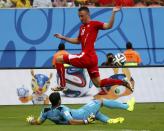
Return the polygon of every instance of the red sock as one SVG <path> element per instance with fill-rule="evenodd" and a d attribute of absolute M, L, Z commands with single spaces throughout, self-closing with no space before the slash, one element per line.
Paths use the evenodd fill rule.
<path fill-rule="evenodd" d="M 65 75 L 65 69 L 63 64 L 61 63 L 57 63 L 55 64 L 56 66 L 57 72 L 60 79 L 60 86 L 64 88 L 66 86 Z"/>
<path fill-rule="evenodd" d="M 123 85 L 123 81 L 121 80 L 115 79 L 108 78 L 101 80 L 101 82 L 100 87 L 110 86 L 117 85 Z"/>

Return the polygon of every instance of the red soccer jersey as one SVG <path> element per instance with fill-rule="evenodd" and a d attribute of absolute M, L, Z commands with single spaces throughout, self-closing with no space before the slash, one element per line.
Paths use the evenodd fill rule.
<path fill-rule="evenodd" d="M 104 29 L 103 28 L 104 23 L 97 21 L 90 21 L 89 23 L 81 25 L 79 34 L 78 38 L 82 45 L 82 51 L 86 53 L 90 53 L 93 52 L 91 53 L 95 52 L 94 45 L 95 42 L 97 37 L 98 32 L 100 29 Z"/>

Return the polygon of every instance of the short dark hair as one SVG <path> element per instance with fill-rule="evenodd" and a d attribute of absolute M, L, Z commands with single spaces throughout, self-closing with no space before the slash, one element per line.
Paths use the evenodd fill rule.
<path fill-rule="evenodd" d="M 58 92 L 54 92 L 50 94 L 49 99 L 52 105 L 53 106 L 57 106 L 58 105 L 60 100 L 61 100 L 60 93 Z"/>
<path fill-rule="evenodd" d="M 129 49 L 133 49 L 132 43 L 131 42 L 127 42 L 126 44 L 126 48 Z"/>
<path fill-rule="evenodd" d="M 65 50 L 65 44 L 64 43 L 60 43 L 58 47 L 58 50 Z"/>
<path fill-rule="evenodd" d="M 85 11 L 89 13 L 90 12 L 88 7 L 81 7 L 77 10 L 80 12 L 81 11 Z"/>
<path fill-rule="evenodd" d="M 107 60 L 108 64 L 112 64 L 114 58 L 114 54 L 113 53 L 109 53 L 105 56 L 107 56 Z"/>

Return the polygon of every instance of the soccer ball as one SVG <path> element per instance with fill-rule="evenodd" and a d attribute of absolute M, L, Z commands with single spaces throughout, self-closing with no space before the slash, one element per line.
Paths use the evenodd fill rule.
<path fill-rule="evenodd" d="M 22 98 L 30 96 L 29 95 L 29 90 L 23 86 L 19 88 L 17 88 L 17 94 L 19 98 Z"/>
<path fill-rule="evenodd" d="M 123 66 L 126 61 L 126 58 L 124 54 L 123 53 L 119 53 L 117 54 L 116 54 L 113 60 L 114 65 L 120 67 L 118 66 Z"/>
<path fill-rule="evenodd" d="M 66 81 L 66 89 L 68 90 L 64 91 L 63 90 L 64 95 L 68 97 L 79 97 L 86 96 L 89 91 L 90 87 L 91 89 L 89 77 L 87 80 L 84 69 L 77 68 L 73 67 L 70 67 L 66 69 L 66 73 L 65 77 Z M 59 78 L 57 75 L 57 82 L 59 85 L 60 80 L 59 82 Z"/>

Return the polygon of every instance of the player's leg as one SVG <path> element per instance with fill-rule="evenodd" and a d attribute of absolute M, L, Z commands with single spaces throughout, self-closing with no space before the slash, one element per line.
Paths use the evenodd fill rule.
<path fill-rule="evenodd" d="M 124 119 L 123 117 L 113 118 L 111 118 L 105 115 L 99 111 L 96 115 L 96 117 L 95 115 L 96 119 L 101 121 L 102 122 L 112 124 L 121 123 L 125 120 Z"/>
<path fill-rule="evenodd" d="M 66 84 L 65 77 L 65 71 L 64 64 L 68 64 L 74 66 L 78 68 L 84 68 L 82 63 L 81 60 L 81 59 L 84 55 L 84 53 L 80 53 L 82 54 L 73 54 L 75 55 L 70 54 L 66 54 L 60 55 L 56 57 L 56 64 L 55 64 L 57 71 L 58 74 L 60 79 L 60 86 L 52 89 L 52 90 L 57 91 L 59 91 L 65 89 Z"/>
<path fill-rule="evenodd" d="M 95 77 L 91 77 L 91 79 L 93 83 L 96 87 L 101 87 L 102 90 L 99 92 L 99 95 L 103 95 L 107 94 L 107 89 L 106 91 L 105 86 L 120 85 L 124 84 L 123 83 L 123 81 L 122 80 L 112 79 L 108 78 L 101 80 L 99 76 Z"/>
<path fill-rule="evenodd" d="M 109 78 L 106 78 L 101 80 L 100 77 L 93 77 L 91 78 L 93 83 L 94 83 L 95 86 L 100 87 L 110 86 L 117 85 L 126 85 L 126 82 L 121 80 Z"/>
<path fill-rule="evenodd" d="M 115 79 L 110 78 L 106 78 L 101 80 L 100 78 L 99 69 L 98 71 L 98 66 L 93 66 L 95 67 L 89 68 L 87 69 L 91 79 L 93 83 L 96 87 L 101 87 L 102 89 L 102 91 L 98 94 L 103 95 L 107 94 L 107 91 L 102 87 L 117 85 L 121 85 L 126 86 L 126 87 L 131 89 L 130 85 L 127 81 Z"/>
<path fill-rule="evenodd" d="M 102 105 L 102 102 L 99 100 L 93 100 L 91 101 L 80 108 L 86 111 L 86 114 L 90 115 L 92 113 L 95 115 L 100 109 Z"/>
<path fill-rule="evenodd" d="M 95 115 L 95 117 L 96 119 L 101 121 L 102 122 L 112 124 L 118 123 L 122 123 L 124 120 L 124 118 L 123 117 L 113 118 L 109 118 L 109 117 L 105 115 L 100 112 L 100 109 L 103 103 L 101 100 L 93 100 L 91 101 L 82 107 L 81 107 L 80 111 L 84 112 L 83 113 L 83 116 L 85 119 L 89 117 L 91 114 Z"/>
<path fill-rule="evenodd" d="M 122 109 L 130 111 L 133 111 L 134 110 L 135 100 L 136 99 L 132 98 L 126 103 L 122 103 L 114 100 L 104 99 L 102 101 L 102 106 L 104 106 L 108 108 L 115 108 Z"/>
<path fill-rule="evenodd" d="M 128 105 L 127 103 L 121 103 L 117 101 L 108 99 L 103 99 L 102 101 L 102 105 L 108 108 L 115 108 L 127 110 L 129 106 Z"/>
<path fill-rule="evenodd" d="M 131 98 L 126 104 L 118 102 L 114 100 L 105 99 L 101 100 L 96 100 L 100 102 L 102 106 L 104 106 L 108 108 L 115 108 L 124 109 L 129 111 L 133 111 L 134 110 L 134 106 L 135 102 L 134 98 Z M 121 123 L 125 120 L 124 119 L 123 117 L 113 118 L 115 119 L 111 118 L 110 118 L 99 111 L 96 115 L 96 119 L 106 123 L 113 124 L 117 123 Z"/>
<path fill-rule="evenodd" d="M 55 65 L 57 72 L 58 75 L 60 80 L 60 87 L 56 87 L 52 89 L 55 91 L 59 91 L 64 89 L 66 84 L 65 79 L 65 70 L 64 65 L 65 61 L 64 63 L 64 57 L 63 59 L 64 56 L 65 55 L 69 55 L 67 54 L 61 55 L 60 55 L 55 58 L 56 59 L 55 62 L 56 60 Z"/>
<path fill-rule="evenodd" d="M 95 117 L 97 121 L 98 120 L 102 122 L 107 123 L 107 121 L 111 118 L 105 115 L 99 111 L 96 115 Z"/>

